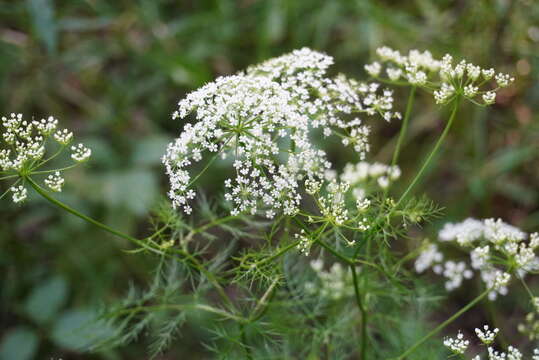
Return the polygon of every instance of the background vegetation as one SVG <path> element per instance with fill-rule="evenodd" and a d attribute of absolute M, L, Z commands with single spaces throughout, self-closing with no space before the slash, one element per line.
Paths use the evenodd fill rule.
<path fill-rule="evenodd" d="M 51 113 L 79 135 L 79 139 L 92 148 L 94 155 L 89 165 L 70 173 L 61 199 L 130 234 L 149 234 L 148 211 L 163 199 L 167 184 L 159 161 L 166 144 L 179 133 L 182 124 L 169 118 L 177 101 L 187 93 L 219 75 L 231 74 L 261 60 L 304 46 L 324 51 L 336 58 L 335 68 L 356 78 L 367 78 L 361 64 L 367 63 L 378 46 L 385 44 L 406 52 L 409 48 L 428 49 L 440 58 L 445 52 L 516 76 L 516 84 L 500 94 L 493 109 L 466 108 L 461 112 L 433 172 L 423 184 L 424 191 L 445 208 L 445 218 L 460 220 L 466 217 L 500 217 L 526 231 L 539 230 L 539 113 L 539 4 L 533 0 L 416 0 L 412 1 L 348 0 L 268 1 L 234 0 L 6 0 L 0 1 L 0 108 L 2 113 L 19 112 L 40 118 Z M 146 359 L 142 341 L 124 348 L 88 355 L 74 350 L 92 336 L 67 339 L 61 335 L 92 317 L 96 309 L 125 295 L 130 283 L 145 284 L 153 277 L 154 260 L 124 252 L 127 244 L 58 211 L 37 198 L 22 208 L 4 200 L 0 212 L 0 359 Z M 400 163 L 405 180 L 420 166 L 417 155 L 423 153 L 441 129 L 442 112 L 426 97 L 416 108 Z M 483 319 L 513 329 L 522 315 L 506 305 L 519 301 L 520 290 L 484 309 L 469 313 L 458 325 L 474 327 Z M 162 359 L 203 359 L 209 356 L 200 343 L 210 335 L 194 327 L 184 326 L 179 339 Z M 387 161 L 391 154 L 399 122 L 373 124 L 373 147 L 376 160 Z M 450 307 L 425 320 L 440 320 L 470 299 L 467 289 L 451 295 Z M 410 336 L 423 328 L 416 318 L 410 315 Z M 425 226 L 423 234 L 434 234 L 441 224 L 435 223 Z M 508 333 L 507 338 L 516 345 L 523 336 Z M 407 96 L 397 96 L 397 107 L 402 110 Z M 334 154 L 335 163 L 342 164 L 349 160 Z M 210 175 L 205 188 L 211 189 Z"/>

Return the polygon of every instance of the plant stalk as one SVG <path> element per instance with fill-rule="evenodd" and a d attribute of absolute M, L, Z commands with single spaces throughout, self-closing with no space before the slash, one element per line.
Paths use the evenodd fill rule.
<path fill-rule="evenodd" d="M 415 97 L 416 87 L 412 85 L 409 95 L 406 108 L 405 113 L 397 142 L 394 152 L 391 164 L 393 166 L 395 166 L 398 160 L 400 154 L 400 150 L 406 134 L 407 132 L 410 117 Z"/>
<path fill-rule="evenodd" d="M 144 241 L 123 233 L 112 228 L 74 209 L 60 201 L 52 197 L 43 189 L 29 177 L 25 177 L 25 179 L 34 189 L 37 193 L 54 205 L 86 221 L 95 226 L 116 236 L 127 240 L 149 251 L 162 256 L 166 256 L 167 254 L 158 248 L 148 245 Z M 188 259 L 197 270 L 204 274 L 216 289 L 221 297 L 227 304 L 233 308 L 233 305 L 221 286 L 210 272 L 196 259 L 190 254 L 182 250 L 180 254 Z"/>
<path fill-rule="evenodd" d="M 396 203 L 393 209 L 397 209 L 402 202 L 408 195 L 415 186 L 426 170 L 430 164 L 432 160 L 437 153 L 441 145 L 444 141 L 455 119 L 460 102 L 460 95 L 454 101 L 452 110 L 450 116 L 444 129 L 442 133 L 435 144 L 433 148 L 423 163 L 423 164 L 412 181 Z"/>
<path fill-rule="evenodd" d="M 352 274 L 353 279 L 355 296 L 357 305 L 361 314 L 361 338 L 359 350 L 361 360 L 366 360 L 367 335 L 367 316 L 368 316 L 363 304 L 359 290 L 358 285 L 357 271 L 356 270 L 355 265 L 351 264 L 350 267 Z"/>
<path fill-rule="evenodd" d="M 403 360 L 412 353 L 419 347 L 433 336 L 435 335 L 462 315 L 488 295 L 488 293 L 493 289 L 489 288 L 482 293 L 462 308 L 456 313 L 435 328 L 400 355 L 394 360 Z"/>

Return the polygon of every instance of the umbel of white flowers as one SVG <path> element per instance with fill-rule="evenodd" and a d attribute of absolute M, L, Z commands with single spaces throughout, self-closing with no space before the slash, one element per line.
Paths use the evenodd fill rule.
<path fill-rule="evenodd" d="M 58 129 L 58 120 L 51 116 L 46 119 L 28 121 L 24 120 L 23 115 L 11 113 L 9 117 L 1 117 L 3 130 L 0 142 L 0 178 L 13 181 L 10 187 L 13 202 L 18 203 L 24 201 L 27 197 L 27 190 L 24 185 L 25 177 L 33 175 L 47 163 L 60 154 L 73 140 L 73 133 L 65 129 Z M 40 170 L 39 175 L 46 175 L 45 184 L 51 191 L 61 192 L 64 182 L 60 170 Z M 71 146 L 71 158 L 75 164 L 85 162 L 91 155 L 91 150 L 82 144 Z M 53 142 L 57 144 L 55 151 L 50 157 L 46 157 L 47 153 L 47 146 L 52 146 Z"/>
<path fill-rule="evenodd" d="M 429 242 L 425 243 L 420 254 L 415 263 L 416 272 L 420 273 L 432 267 L 433 271 L 447 278 L 445 286 L 447 290 L 453 290 L 461 286 L 464 279 L 468 279 L 473 277 L 474 270 L 478 272 L 486 287 L 494 289 L 489 294 L 489 299 L 495 300 L 498 294 L 505 295 L 508 291 L 507 286 L 511 278 L 509 273 L 516 272 L 519 277 L 523 277 L 528 273 L 539 269 L 539 259 L 535 253 L 539 245 L 539 233 L 529 235 L 514 226 L 505 223 L 500 219 L 492 219 L 478 220 L 470 218 L 458 223 L 447 223 L 439 233 L 438 238 L 441 244 L 446 243 L 453 244 L 469 253 L 469 264 L 463 260 L 458 261 L 450 260 L 444 261 L 444 255 L 439 249 L 438 244 Z"/>
<path fill-rule="evenodd" d="M 453 57 L 447 54 L 440 60 L 434 58 L 429 51 L 421 52 L 417 50 L 412 50 L 405 56 L 398 51 L 385 46 L 377 49 L 376 53 L 379 60 L 365 66 L 367 73 L 375 79 L 386 79 L 391 82 L 397 83 L 399 82 L 423 88 L 433 93 L 435 100 L 437 104 L 446 104 L 452 101 L 457 95 L 461 95 L 470 101 L 478 105 L 490 105 L 495 102 L 496 92 L 501 88 L 506 87 L 515 80 L 512 76 L 501 73 L 495 73 L 494 68 L 483 69 L 479 66 L 463 60 L 453 65 Z M 496 86 L 485 88 L 492 78 Z M 384 76 L 382 64 L 386 65 Z"/>
<path fill-rule="evenodd" d="M 363 160 L 369 149 L 368 137 L 369 129 L 356 115 L 360 114 L 371 115 L 379 114 L 384 119 L 400 118 L 400 114 L 394 112 L 392 92 L 388 90 L 380 90 L 377 83 L 360 83 L 341 75 L 334 78 L 327 77 L 326 70 L 334 62 L 330 56 L 304 48 L 249 68 L 244 72 L 220 78 L 187 95 L 178 105 L 178 110 L 173 113 L 173 119 L 183 119 L 192 114 L 196 122 L 186 124 L 179 137 L 169 145 L 162 159 L 170 182 L 169 196 L 175 208 L 179 208 L 188 214 L 193 210 L 188 202 L 196 196 L 192 186 L 198 176 L 192 176 L 189 169 L 196 163 L 204 159 L 208 165 L 216 158 L 231 158 L 235 176 L 225 180 L 225 199 L 232 204 L 232 214 L 248 213 L 253 214 L 262 213 L 271 219 L 279 212 L 289 215 L 296 214 L 300 203 L 302 190 L 306 182 L 319 183 L 324 182 L 326 171 L 332 167 L 323 149 L 318 148 L 311 139 L 312 132 L 319 131 L 324 137 L 335 136 L 341 139 L 343 145 L 352 147 L 357 152 L 359 160 Z M 397 170 L 393 170 L 391 175 L 380 180 L 383 186 L 388 184 L 390 178 L 396 178 Z"/>
<path fill-rule="evenodd" d="M 475 332 L 478 338 L 484 346 L 486 346 L 488 357 L 482 357 L 479 353 L 470 360 L 479 360 L 483 359 L 494 360 L 522 360 L 523 356 L 522 352 L 514 346 L 508 346 L 507 352 L 496 351 L 492 345 L 493 341 L 500 330 L 497 328 L 490 330 L 488 325 L 484 325 L 483 329 L 475 328 Z M 455 338 L 445 338 L 443 343 L 457 358 L 466 359 L 464 355 L 468 348 L 470 343 L 470 341 L 466 339 L 460 331 Z M 531 360 L 539 360 L 539 349 L 535 348 Z"/>

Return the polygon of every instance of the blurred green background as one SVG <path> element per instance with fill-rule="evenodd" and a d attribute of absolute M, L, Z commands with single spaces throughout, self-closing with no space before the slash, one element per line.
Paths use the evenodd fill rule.
<path fill-rule="evenodd" d="M 375 0 L 234 0 L 0 0 L 0 108 L 3 114 L 19 112 L 38 118 L 54 115 L 94 151 L 90 164 L 67 174 L 67 185 L 60 197 L 68 203 L 113 226 L 138 235 L 149 234 L 148 212 L 165 194 L 167 186 L 159 160 L 167 143 L 179 133 L 181 124 L 170 117 L 175 105 L 185 94 L 217 76 L 234 73 L 248 65 L 305 46 L 326 52 L 336 58 L 333 70 L 366 80 L 363 64 L 373 59 L 375 48 L 385 44 L 406 52 L 411 48 L 428 49 L 439 58 L 445 53 L 515 75 L 516 84 L 500 93 L 496 105 L 486 110 L 465 105 L 435 167 L 421 187 L 445 209 L 446 218 L 459 220 L 468 216 L 500 217 L 531 232 L 539 230 L 539 112 L 539 3 L 535 0 L 416 0 L 405 1 Z M 36 197 L 22 208 L 3 200 L 0 209 L 0 359 L 146 359 L 143 343 L 96 354 L 79 354 L 75 349 L 93 336 L 71 337 L 64 336 L 92 316 L 96 308 L 125 294 L 130 282 L 143 284 L 151 277 L 152 261 L 144 256 L 124 253 L 127 244 L 58 211 Z M 403 171 L 402 187 L 419 166 L 419 154 L 424 153 L 442 128 L 445 110 L 435 106 L 432 98 L 423 94 L 416 102 L 410 132 L 399 163 Z M 389 160 L 400 124 L 373 120 L 373 151 L 369 160 Z M 198 342 L 205 334 L 186 326 L 178 343 L 161 359 L 207 358 Z M 407 89 L 396 89 L 397 107 L 403 112 Z M 440 224 L 434 223 L 425 229 L 433 233 Z M 338 164 L 353 160 L 335 157 Z"/>

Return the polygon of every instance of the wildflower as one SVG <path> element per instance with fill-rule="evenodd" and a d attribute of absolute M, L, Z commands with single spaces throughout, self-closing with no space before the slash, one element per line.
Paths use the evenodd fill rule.
<path fill-rule="evenodd" d="M 464 87 L 464 96 L 468 97 L 469 98 L 474 98 L 479 90 L 478 86 L 468 85 Z"/>
<path fill-rule="evenodd" d="M 480 276 L 486 287 L 493 289 L 489 294 L 489 300 L 495 300 L 498 295 L 505 295 L 508 291 L 507 287 L 511 279 L 509 272 L 516 271 L 519 277 L 523 277 L 528 273 L 537 271 L 539 267 L 539 258 L 534 253 L 539 244 L 538 234 L 531 234 L 527 243 L 526 240 L 528 235 L 517 228 L 504 222 L 500 219 L 486 219 L 482 221 L 470 218 L 458 223 L 446 223 L 437 236 L 441 242 L 453 242 L 463 249 L 469 252 L 471 268 L 478 270 Z M 462 279 L 466 279 L 472 276 L 471 270 L 467 270 L 465 263 L 449 260 L 443 267 L 439 264 L 434 264 L 433 271 L 450 279 L 446 283 L 446 287 L 449 291 L 461 285 Z M 416 261 L 416 265 L 424 260 L 423 256 L 427 256 L 429 252 L 421 253 Z"/>
<path fill-rule="evenodd" d="M 10 189 L 12 193 L 12 199 L 14 203 L 24 202 L 23 201 L 27 199 L 27 190 L 24 186 L 20 185 L 19 186 L 15 186 L 10 188 Z"/>
<path fill-rule="evenodd" d="M 296 239 L 299 239 L 299 242 L 297 246 L 300 252 L 307 256 L 309 255 L 312 242 L 305 234 L 305 230 L 304 232 L 303 228 L 299 234 L 297 233 L 294 235 Z"/>
<path fill-rule="evenodd" d="M 349 188 L 349 184 L 345 182 L 339 183 L 333 180 L 327 187 L 327 194 L 318 198 L 321 213 L 330 221 L 335 223 L 337 225 L 342 225 L 349 220 L 348 211 L 345 202 L 345 194 Z"/>
<path fill-rule="evenodd" d="M 491 344 L 494 340 L 499 331 L 498 327 L 493 329 L 494 330 L 490 330 L 488 325 L 484 325 L 482 330 L 478 328 L 475 328 L 475 332 L 479 339 L 486 345 L 487 345 Z"/>
<path fill-rule="evenodd" d="M 173 113 L 173 119 L 184 118 L 193 113 L 196 119 L 195 123 L 186 124 L 180 136 L 169 145 L 162 159 L 170 182 L 169 196 L 174 207 L 191 211 L 188 202 L 195 194 L 187 195 L 193 181 L 189 169 L 194 163 L 205 160 L 206 153 L 214 159 L 224 157 L 233 159 L 235 175 L 225 181 L 225 199 L 232 204 L 231 214 L 249 213 L 254 215 L 260 212 L 270 218 L 281 212 L 288 216 L 298 213 L 301 200 L 301 188 L 303 184 L 309 193 L 314 194 L 320 190 L 321 183 L 332 166 L 323 150 L 317 148 L 310 138 L 310 132 L 318 129 L 326 136 L 339 136 L 344 146 L 351 146 L 362 161 L 370 150 L 368 141 L 369 129 L 359 118 L 343 119 L 355 114 L 379 115 L 386 121 L 400 116 L 392 110 L 393 99 L 391 91 L 381 91 L 378 84 L 366 84 L 341 76 L 330 78 L 325 74 L 333 59 L 327 55 L 304 48 L 250 67 L 244 72 L 234 75 L 220 78 L 191 93 L 178 103 L 178 110 Z"/>
<path fill-rule="evenodd" d="M 482 96 L 482 98 L 485 104 L 488 105 L 492 104 L 495 102 L 496 94 L 494 91 L 486 91 Z"/>
<path fill-rule="evenodd" d="M 464 354 L 469 345 L 469 341 L 464 339 L 463 333 L 459 332 L 456 338 L 446 338 L 443 343 L 446 347 L 450 349 L 453 353 L 458 354 Z"/>
<path fill-rule="evenodd" d="M 451 241 L 455 240 L 459 245 L 464 246 L 470 244 L 482 236 L 484 227 L 482 222 L 474 219 L 469 218 L 460 223 L 455 224 L 451 223 L 446 223 L 440 232 L 439 232 L 438 236 L 439 240 L 444 241 Z"/>
<path fill-rule="evenodd" d="M 402 69 L 390 68 L 389 67 L 386 71 L 388 76 L 390 80 L 395 81 L 399 80 L 403 73 Z"/>
<path fill-rule="evenodd" d="M 448 279 L 445 284 L 445 288 L 449 291 L 453 290 L 461 286 L 463 280 L 472 278 L 473 272 L 466 268 L 466 264 L 462 261 L 458 263 L 450 260 L 444 263 L 444 268 L 442 275 Z"/>
<path fill-rule="evenodd" d="M 432 266 L 433 264 L 440 263 L 443 259 L 443 255 L 438 249 L 437 245 L 427 241 L 415 263 L 415 269 L 417 273 L 421 273 Z"/>
<path fill-rule="evenodd" d="M 364 67 L 368 74 L 374 77 L 378 76 L 379 75 L 382 68 L 379 62 L 374 62 L 371 64 L 365 65 L 365 67 Z"/>
<path fill-rule="evenodd" d="M 340 263 L 334 263 L 328 271 L 324 270 L 324 263 L 322 259 L 315 259 L 310 262 L 310 267 L 315 273 L 317 278 L 317 282 L 307 282 L 305 285 L 307 291 L 313 294 L 317 294 L 323 298 L 334 300 L 339 300 L 345 297 L 352 296 L 354 292 L 353 287 L 352 276 L 349 268 L 344 269 Z"/>
<path fill-rule="evenodd" d="M 455 93 L 455 89 L 453 85 L 447 83 L 443 83 L 440 88 L 439 90 L 434 91 L 434 95 L 436 103 L 439 104 L 445 104 L 449 102 L 452 98 Z"/>
<path fill-rule="evenodd" d="M 15 182 L 23 181 L 27 178 L 44 174 L 48 174 L 44 182 L 53 191 L 61 191 L 64 181 L 59 170 L 39 170 L 47 163 L 61 153 L 66 145 L 72 141 L 73 133 L 65 129 L 58 129 L 58 120 L 51 116 L 38 120 L 26 121 L 21 114 L 12 114 L 1 118 L 1 124 L 3 128 L 2 139 L 0 143 L 0 170 L 6 174 L 4 180 L 15 179 Z M 92 151 L 80 143 L 77 147 L 73 147 L 74 153 L 71 158 L 77 162 L 87 160 Z M 27 196 L 27 189 L 22 185 L 10 187 L 13 195 L 11 199 L 15 202 L 23 202 Z M 54 150 L 54 154 L 47 158 L 45 156 L 49 147 L 53 146 L 54 142 L 60 145 L 59 149 Z"/>
<path fill-rule="evenodd" d="M 83 145 L 84 144 L 78 144 L 77 146 L 73 146 L 71 147 L 72 153 L 71 158 L 76 161 L 79 162 L 83 162 L 87 160 L 91 155 L 91 150 Z"/>
<path fill-rule="evenodd" d="M 499 87 L 507 87 L 510 83 L 514 81 L 514 78 L 510 76 L 507 74 L 498 73 L 495 77 L 495 81 L 496 81 Z"/>
<path fill-rule="evenodd" d="M 440 60 L 435 59 L 429 51 L 410 50 L 408 55 L 402 55 L 399 51 L 386 47 L 380 47 L 376 52 L 380 62 L 377 61 L 365 67 L 369 75 L 375 78 L 379 78 L 383 72 L 383 65 L 387 64 L 386 73 L 390 81 L 396 81 L 402 78 L 411 85 L 421 87 L 433 92 L 436 103 L 443 105 L 451 102 L 455 97 L 462 95 L 468 99 L 477 103 L 474 99 L 478 96 L 482 97 L 484 106 L 494 104 L 497 90 L 507 86 L 515 80 L 508 74 L 496 73 L 494 69 L 483 69 L 479 66 L 463 60 L 455 64 L 451 55 L 447 54 Z M 497 87 L 490 89 L 484 89 L 485 83 L 494 77 Z"/>
<path fill-rule="evenodd" d="M 490 259 L 490 249 L 489 245 L 486 245 L 482 247 L 481 246 L 474 248 L 470 253 L 471 264 L 472 268 L 477 269 L 481 269 L 486 267 L 487 266 Z"/>
<path fill-rule="evenodd" d="M 381 189 L 384 189 L 388 187 L 401 176 L 401 169 L 397 166 L 390 166 L 380 163 L 370 163 L 363 161 L 356 164 L 346 164 L 340 177 L 341 181 L 345 181 L 354 189 L 362 188 L 364 190 L 367 188 L 371 188 L 374 183 Z"/>
<path fill-rule="evenodd" d="M 73 137 L 73 133 L 68 131 L 67 129 L 62 129 L 64 130 L 59 130 L 55 133 L 54 134 L 54 139 L 59 143 L 63 145 L 66 145 L 70 143 Z"/>
<path fill-rule="evenodd" d="M 64 184 L 64 179 L 60 176 L 60 172 L 56 171 L 55 173 L 48 176 L 44 181 L 47 186 L 52 190 L 56 192 L 61 192 L 63 184 Z"/>

